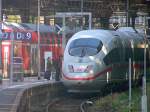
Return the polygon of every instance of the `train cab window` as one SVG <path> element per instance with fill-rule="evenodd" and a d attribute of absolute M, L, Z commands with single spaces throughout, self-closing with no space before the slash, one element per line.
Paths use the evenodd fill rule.
<path fill-rule="evenodd" d="M 77 39 L 71 42 L 70 46 L 68 50 L 69 54 L 73 56 L 77 56 L 81 57 L 88 56 L 96 55 L 101 49 L 103 45 L 101 41 L 99 39 L 91 38 L 79 38 L 81 39 Z"/>

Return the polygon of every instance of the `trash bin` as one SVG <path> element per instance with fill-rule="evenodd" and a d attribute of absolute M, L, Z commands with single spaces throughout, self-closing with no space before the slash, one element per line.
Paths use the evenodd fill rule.
<path fill-rule="evenodd" d="M 14 73 L 13 76 L 13 81 L 17 82 L 18 81 L 22 81 L 20 82 L 24 81 L 24 78 L 23 73 Z"/>
<path fill-rule="evenodd" d="M 50 71 L 46 71 L 44 74 L 44 79 L 50 80 L 51 74 L 51 72 Z"/>

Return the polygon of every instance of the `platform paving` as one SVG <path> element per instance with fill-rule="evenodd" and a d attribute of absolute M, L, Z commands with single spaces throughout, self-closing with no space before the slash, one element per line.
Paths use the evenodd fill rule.
<path fill-rule="evenodd" d="M 23 90 L 34 85 L 42 84 L 47 83 L 53 82 L 51 81 L 53 80 L 48 80 L 41 78 L 43 79 L 40 79 L 39 81 L 37 77 L 27 77 L 23 79 L 25 80 L 24 81 L 12 82 L 8 79 L 3 79 L 2 84 L 0 84 L 0 112 L 16 112 L 16 108 L 20 100 L 20 98 L 22 94 Z"/>

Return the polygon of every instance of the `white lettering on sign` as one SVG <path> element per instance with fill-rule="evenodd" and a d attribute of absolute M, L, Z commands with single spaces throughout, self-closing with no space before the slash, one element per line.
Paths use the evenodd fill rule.
<path fill-rule="evenodd" d="M 17 35 L 17 40 L 20 39 L 18 40 L 22 39 L 22 33 L 18 32 Z"/>
<path fill-rule="evenodd" d="M 26 35 L 26 36 L 28 40 L 32 38 L 31 32 L 30 34 L 29 31 Z"/>
<path fill-rule="evenodd" d="M 3 33 L 2 36 L 2 38 L 7 39 L 8 39 L 8 33 Z"/>

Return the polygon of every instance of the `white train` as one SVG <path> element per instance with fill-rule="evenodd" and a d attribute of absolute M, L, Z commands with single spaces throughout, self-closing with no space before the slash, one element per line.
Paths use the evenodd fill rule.
<path fill-rule="evenodd" d="M 140 68 L 143 68 L 144 49 L 144 35 L 140 34 L 135 30 L 132 28 L 128 27 L 124 27 L 117 30 L 118 31 L 105 30 L 99 29 L 101 30 L 89 30 L 81 31 L 72 36 L 68 42 L 65 49 L 64 53 L 64 57 L 62 69 L 62 80 L 63 84 L 67 87 L 69 92 L 100 92 L 102 87 L 105 87 L 105 85 L 111 82 L 111 83 L 115 81 L 120 82 L 128 80 L 128 78 L 129 58 L 133 59 L 132 60 L 132 80 L 136 80 L 140 78 L 143 70 Z"/>

